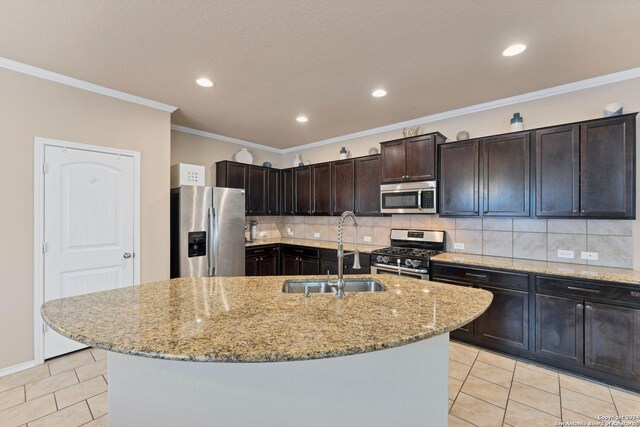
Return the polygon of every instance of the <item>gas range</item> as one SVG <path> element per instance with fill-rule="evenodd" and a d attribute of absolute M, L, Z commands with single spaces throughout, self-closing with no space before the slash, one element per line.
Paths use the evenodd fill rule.
<path fill-rule="evenodd" d="M 404 229 L 391 229 L 391 246 L 371 253 L 372 274 L 394 274 L 424 279 L 428 279 L 430 258 L 445 251 L 445 237 L 443 231 Z"/>

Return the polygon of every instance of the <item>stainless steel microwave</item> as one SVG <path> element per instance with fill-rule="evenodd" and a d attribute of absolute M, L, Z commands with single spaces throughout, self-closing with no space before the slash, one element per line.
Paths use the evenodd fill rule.
<path fill-rule="evenodd" d="M 437 213 L 437 185 L 436 181 L 424 181 L 416 182 L 381 185 L 381 213 Z"/>

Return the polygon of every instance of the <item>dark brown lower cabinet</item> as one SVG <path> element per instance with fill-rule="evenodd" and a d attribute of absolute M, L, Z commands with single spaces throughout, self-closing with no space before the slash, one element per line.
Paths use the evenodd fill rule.
<path fill-rule="evenodd" d="M 300 273 L 299 257 L 292 255 L 282 254 L 281 258 L 282 274 L 286 276 L 293 275 L 299 275 Z"/>
<path fill-rule="evenodd" d="M 493 300 L 489 308 L 475 322 L 475 335 L 485 342 L 507 347 L 525 350 L 529 349 L 529 293 L 510 289 L 506 289 L 490 286 L 482 285 L 478 288 L 492 292 Z"/>
<path fill-rule="evenodd" d="M 338 273 L 338 264 L 337 259 L 333 260 L 334 261 L 324 259 L 320 259 L 320 274 L 323 275 L 329 274 L 330 275 L 337 275 Z"/>
<path fill-rule="evenodd" d="M 474 321 L 450 333 L 451 338 L 514 355 L 597 379 L 613 385 L 622 386 L 640 391 L 640 293 L 636 286 L 618 283 L 488 269 L 472 266 L 455 265 L 431 261 L 431 280 L 453 285 L 478 287 L 492 292 L 493 300 L 488 309 Z"/>
<path fill-rule="evenodd" d="M 461 286 L 476 287 L 492 292 L 493 300 L 489 308 L 474 321 L 450 333 L 452 337 L 498 349 L 506 349 L 518 352 L 529 349 L 529 308 L 528 275 L 503 271 L 432 264 L 432 280 Z"/>
<path fill-rule="evenodd" d="M 319 259 L 315 258 L 304 258 L 300 257 L 300 275 L 319 275 Z"/>
<path fill-rule="evenodd" d="M 254 247 L 246 249 L 245 268 L 245 276 L 271 276 L 278 275 L 279 271 L 278 265 L 279 259 L 278 255 L 279 251 L 277 244 L 265 247 Z"/>
<path fill-rule="evenodd" d="M 627 377 L 636 381 L 640 380 L 640 310 L 585 301 L 584 308 L 584 363 L 585 367 L 613 375 Z"/>
<path fill-rule="evenodd" d="M 536 294 L 536 320 L 535 333 L 536 337 L 535 352 L 541 355 L 574 364 L 583 364 L 583 305 L 581 301 L 571 298 Z"/>

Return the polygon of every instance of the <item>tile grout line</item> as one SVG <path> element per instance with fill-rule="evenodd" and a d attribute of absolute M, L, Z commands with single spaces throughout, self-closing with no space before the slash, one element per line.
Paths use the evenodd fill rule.
<path fill-rule="evenodd" d="M 514 364 L 514 369 L 512 373 L 510 385 L 508 391 L 508 393 L 505 407 L 502 420 L 502 424 L 504 425 L 505 423 L 507 411 L 509 406 L 511 390 L 512 390 L 515 376 L 515 372 L 517 365 L 517 361 L 515 366 Z"/>

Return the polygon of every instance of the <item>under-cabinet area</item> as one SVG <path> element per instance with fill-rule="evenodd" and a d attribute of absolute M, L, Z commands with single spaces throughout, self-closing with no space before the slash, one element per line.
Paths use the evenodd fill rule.
<path fill-rule="evenodd" d="M 450 333 L 453 338 L 479 346 L 518 356 L 562 369 L 602 380 L 608 383 L 640 390 L 640 288 L 635 284 L 586 279 L 577 279 L 520 270 L 513 271 L 433 261 L 430 280 L 456 285 L 483 289 L 492 292 L 494 299 L 487 311 L 472 322 Z"/>

